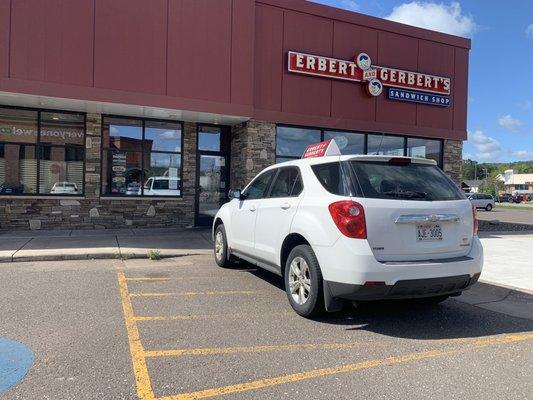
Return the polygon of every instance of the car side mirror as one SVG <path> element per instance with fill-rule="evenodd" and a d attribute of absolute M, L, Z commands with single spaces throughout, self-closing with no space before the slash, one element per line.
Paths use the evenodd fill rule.
<path fill-rule="evenodd" d="M 242 193 L 240 189 L 230 189 L 228 193 L 228 196 L 230 200 L 233 199 L 243 199 L 243 197 Z"/>

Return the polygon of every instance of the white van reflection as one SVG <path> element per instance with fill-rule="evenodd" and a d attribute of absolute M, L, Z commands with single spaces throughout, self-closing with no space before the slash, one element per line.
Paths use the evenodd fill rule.
<path fill-rule="evenodd" d="M 55 182 L 50 192 L 52 194 L 78 194 L 78 189 L 76 183 L 68 182 Z"/>
<path fill-rule="evenodd" d="M 156 176 L 148 179 L 144 185 L 144 196 L 181 196 L 181 181 L 178 177 Z"/>

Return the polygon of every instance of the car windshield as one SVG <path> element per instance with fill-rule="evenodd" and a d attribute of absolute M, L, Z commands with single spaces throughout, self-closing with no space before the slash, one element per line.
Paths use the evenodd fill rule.
<path fill-rule="evenodd" d="M 354 161 L 350 162 L 354 172 L 357 182 L 364 197 L 371 198 L 428 201 L 437 201 L 465 199 L 465 197 L 450 179 L 437 167 L 433 165 L 414 163 L 410 163 L 402 165 L 373 161 Z"/>

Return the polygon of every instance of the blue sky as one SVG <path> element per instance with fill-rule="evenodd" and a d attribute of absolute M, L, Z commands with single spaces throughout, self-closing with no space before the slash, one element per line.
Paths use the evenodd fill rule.
<path fill-rule="evenodd" d="M 533 160 L 533 0 L 473 0 L 451 1 L 351 0 L 312 0 L 315 2 L 379 17 L 471 38 L 473 43 L 470 55 L 468 113 L 468 141 L 464 143 L 463 158 L 494 162 Z"/>

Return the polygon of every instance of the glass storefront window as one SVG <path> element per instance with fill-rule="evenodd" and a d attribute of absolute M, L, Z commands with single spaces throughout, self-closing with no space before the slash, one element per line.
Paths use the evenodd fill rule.
<path fill-rule="evenodd" d="M 143 173 L 142 172 L 142 152 L 115 150 L 108 150 L 104 156 L 103 169 L 106 173 L 105 179 L 102 179 L 103 186 L 102 191 L 103 194 L 119 195 L 141 195 L 141 189 Z"/>
<path fill-rule="evenodd" d="M 62 112 L 55 112 L 9 108 L 0 108 L 0 142 L 0 149 L 0 194 L 79 195 L 83 193 L 85 119 L 83 114 Z"/>
<path fill-rule="evenodd" d="M 162 121 L 146 121 L 145 126 L 145 141 L 151 141 L 151 150 L 154 151 L 177 152 L 181 152 L 181 143 L 182 139 L 181 124 L 177 123 Z"/>
<path fill-rule="evenodd" d="M 431 159 L 437 162 L 440 167 L 441 161 L 442 144 L 441 140 L 436 140 L 419 138 L 415 138 L 409 137 L 407 140 L 407 155 L 411 157 L 417 157 Z"/>
<path fill-rule="evenodd" d="M 321 141 L 321 130 L 304 128 L 279 126 L 277 127 L 276 148 L 276 160 L 296 159 L 301 157 L 306 147 L 311 144 Z"/>
<path fill-rule="evenodd" d="M 155 153 L 150 153 L 147 161 L 148 169 L 145 174 L 147 178 L 144 185 L 144 196 L 181 196 L 181 154 Z"/>
<path fill-rule="evenodd" d="M 103 141 L 104 161 L 102 171 L 102 195 L 127 196 L 181 196 L 181 157 L 182 129 L 181 123 L 169 121 L 161 121 L 113 117 L 105 117 L 103 123 Z"/>
<path fill-rule="evenodd" d="M 364 154 L 364 147 L 365 135 L 358 133 L 342 131 L 324 131 L 324 140 L 334 139 L 342 154 Z"/>
<path fill-rule="evenodd" d="M 368 145 L 367 154 L 374 155 L 387 155 L 404 156 L 404 137 L 398 136 L 376 135 L 368 134 Z"/>
<path fill-rule="evenodd" d="M 221 151 L 221 132 L 219 127 L 207 126 L 203 125 L 199 127 L 198 136 L 198 150 L 203 151 L 214 151 L 216 152 Z"/>
<path fill-rule="evenodd" d="M 30 143 L 34 144 L 37 143 L 38 131 L 38 111 L 20 109 L 4 108 L 0 108 L 0 142 Z"/>
<path fill-rule="evenodd" d="M 59 145 L 70 144 L 74 144 L 83 146 L 84 134 L 85 127 L 84 124 L 84 117 L 80 114 L 59 113 L 51 112 L 41 112 L 40 137 L 40 142 Z"/>

